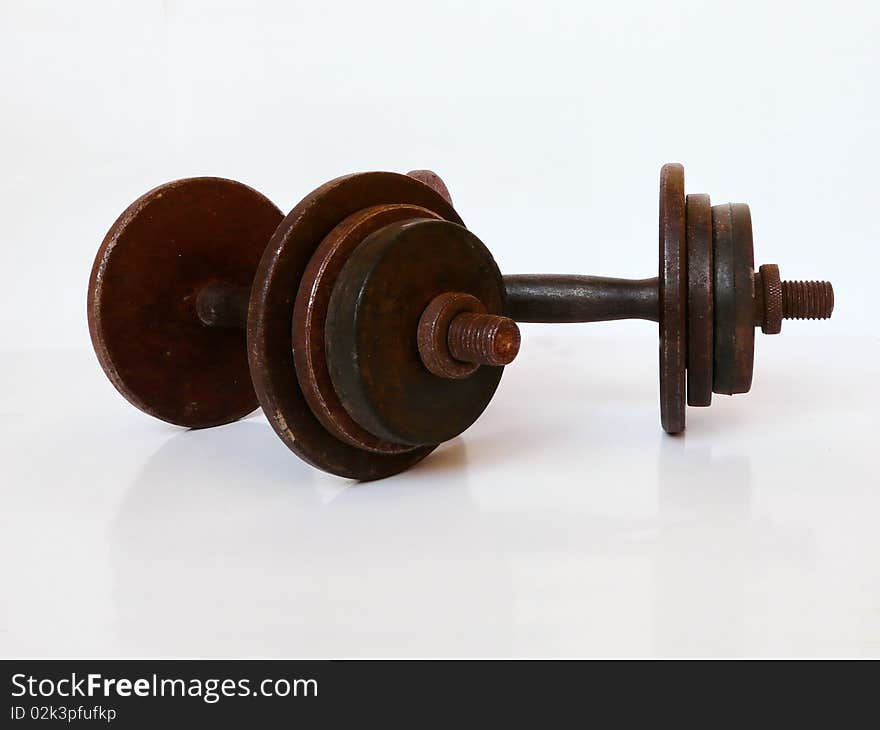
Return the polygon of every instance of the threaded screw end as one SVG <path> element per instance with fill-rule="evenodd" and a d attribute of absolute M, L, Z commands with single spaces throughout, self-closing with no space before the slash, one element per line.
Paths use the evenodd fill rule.
<path fill-rule="evenodd" d="M 447 337 L 449 352 L 455 359 L 463 362 L 494 366 L 508 365 L 516 357 L 520 346 L 520 333 L 515 321 L 503 316 L 465 312 L 456 316 L 450 324 Z"/>
<path fill-rule="evenodd" d="M 823 281 L 782 281 L 782 313 L 784 319 L 826 319 L 831 317 L 834 305 L 834 295 L 831 283 Z"/>

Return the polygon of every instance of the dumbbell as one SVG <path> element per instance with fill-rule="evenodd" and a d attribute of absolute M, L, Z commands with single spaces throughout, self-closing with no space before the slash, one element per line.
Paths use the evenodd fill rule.
<path fill-rule="evenodd" d="M 670 163 L 661 170 L 659 277 L 637 280 L 582 276 L 530 275 L 502 276 L 489 250 L 462 222 L 441 179 L 429 171 L 363 173 L 337 178 L 311 192 L 285 217 L 269 200 L 245 185 L 221 178 L 191 178 L 162 185 L 139 198 L 116 220 L 98 251 L 89 285 L 88 312 L 91 337 L 100 362 L 112 383 L 132 404 L 157 418 L 197 429 L 236 421 L 261 405 L 269 423 L 292 451 L 314 466 L 336 475 L 361 480 L 379 479 L 403 471 L 473 424 L 490 402 L 504 370 L 520 349 L 518 322 L 587 322 L 633 318 L 659 322 L 661 424 L 669 434 L 685 430 L 685 404 L 707 406 L 713 393 L 745 393 L 751 386 L 755 326 L 770 334 L 779 332 L 782 318 L 827 318 L 833 307 L 833 290 L 827 282 L 783 282 L 773 264 L 754 271 L 751 222 L 747 205 L 711 205 L 707 195 L 685 195 L 683 167 Z"/>

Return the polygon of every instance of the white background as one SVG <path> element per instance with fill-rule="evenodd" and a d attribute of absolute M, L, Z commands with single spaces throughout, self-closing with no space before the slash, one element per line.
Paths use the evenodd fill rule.
<path fill-rule="evenodd" d="M 0 655 L 227 656 L 880 655 L 880 546 L 876 435 L 880 354 L 877 318 L 880 14 L 872 2 L 605 3 L 377 2 L 4 2 L 0 11 L 0 268 L 2 508 L 0 512 Z M 649 276 L 656 272 L 657 181 L 665 161 L 684 162 L 688 190 L 752 206 L 757 262 L 779 262 L 783 277 L 833 280 L 838 302 L 830 323 L 785 322 L 782 337 L 758 337 L 753 393 L 689 412 L 689 432 L 676 440 L 660 433 L 656 392 L 656 326 L 643 322 L 524 328 L 523 350 L 483 419 L 416 469 L 381 483 L 359 486 L 313 471 L 288 452 L 260 416 L 222 429 L 184 433 L 132 410 L 107 383 L 90 350 L 85 315 L 86 284 L 95 251 L 114 218 L 143 191 L 178 176 L 217 175 L 247 182 L 286 210 L 324 180 L 355 170 L 434 168 L 446 179 L 461 215 L 493 252 L 503 271 Z"/>

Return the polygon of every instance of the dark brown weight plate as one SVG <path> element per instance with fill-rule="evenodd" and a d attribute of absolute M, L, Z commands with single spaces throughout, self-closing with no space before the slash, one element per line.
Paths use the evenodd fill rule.
<path fill-rule="evenodd" d="M 687 347 L 687 403 L 691 406 L 711 406 L 713 382 L 713 348 L 714 318 L 712 214 L 709 195 L 691 194 L 686 197 L 687 255 L 688 276 L 687 313 L 688 330 Z"/>
<path fill-rule="evenodd" d="M 239 182 L 217 178 L 191 178 L 168 183 L 148 192 L 128 207 L 111 227 L 98 252 L 91 274 L 88 296 L 88 321 L 94 349 L 110 381 L 129 402 L 152 416 L 185 427 L 206 427 L 232 422 L 255 410 L 257 403 L 248 368 L 246 341 L 243 329 L 206 327 L 195 315 L 195 296 L 207 283 L 222 282 L 249 288 L 267 242 L 284 216 L 266 197 Z"/>
<path fill-rule="evenodd" d="M 661 168 L 659 219 L 659 287 L 660 309 L 659 327 L 660 339 L 660 389 L 661 423 L 666 432 L 673 434 L 683 431 L 685 426 L 686 312 L 686 217 L 684 186 L 684 170 L 681 164 L 669 163 Z"/>
<path fill-rule="evenodd" d="M 726 204 L 712 207 L 714 251 L 715 318 L 714 337 L 714 392 L 728 395 L 748 392 L 751 386 L 754 356 L 754 262 L 751 218 L 748 206 L 744 204 Z"/>
<path fill-rule="evenodd" d="M 451 205 L 453 204 L 449 190 L 445 183 L 439 175 L 431 170 L 423 169 L 408 171 L 407 176 L 411 177 L 429 186 L 437 192 Z"/>
<path fill-rule="evenodd" d="M 366 239 L 349 257 L 338 278 L 328 306 L 327 329 L 333 336 L 327 340 L 327 360 L 333 384 L 345 408 L 359 425 L 389 441 L 417 445 L 436 444 L 458 436 L 478 418 L 490 401 L 501 378 L 503 367 L 481 366 L 467 378 L 447 379 L 430 373 L 420 358 L 417 341 L 420 317 L 434 297 L 449 291 L 474 295 L 491 314 L 503 313 L 505 293 L 501 275 L 491 254 L 474 234 L 454 222 L 421 220 L 389 224 Z"/>
<path fill-rule="evenodd" d="M 436 214 L 423 207 L 409 205 L 389 204 L 364 209 L 349 216 L 335 227 L 322 242 L 312 257 L 304 273 L 295 302 L 292 329 L 294 359 L 301 388 L 309 405 L 324 427 L 338 438 L 354 446 L 379 453 L 397 453 L 412 450 L 412 446 L 392 443 L 379 438 L 362 427 L 353 420 L 341 403 L 332 384 L 325 352 L 325 327 L 328 302 L 339 273 L 352 252 L 369 235 L 390 223 L 417 218 L 438 218 Z"/>
<path fill-rule="evenodd" d="M 434 447 L 424 447 L 402 454 L 377 454 L 357 448 L 338 439 L 327 431 L 310 409 L 299 384 L 294 363 L 291 332 L 295 296 L 307 264 L 320 243 L 339 222 L 358 210 L 383 204 L 409 204 L 424 207 L 450 221 L 462 222 L 455 210 L 436 192 L 426 185 L 403 174 L 372 172 L 338 178 L 320 187 L 304 198 L 284 219 L 270 240 L 256 273 L 248 320 L 248 351 L 255 390 L 269 422 L 288 447 L 313 466 L 343 477 L 362 480 L 383 478 L 407 469 L 428 454 Z"/>

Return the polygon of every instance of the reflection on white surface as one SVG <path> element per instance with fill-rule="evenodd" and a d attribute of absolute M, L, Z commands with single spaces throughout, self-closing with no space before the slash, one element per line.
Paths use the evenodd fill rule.
<path fill-rule="evenodd" d="M 655 651 L 659 654 L 711 654 L 729 656 L 739 654 L 745 639 L 742 615 L 749 568 L 742 552 L 748 548 L 752 490 L 752 476 L 748 453 L 737 453 L 713 460 L 711 447 L 686 453 L 687 466 L 695 474 L 705 475 L 703 479 L 688 479 L 678 472 L 682 463 L 673 449 L 661 450 L 658 466 L 659 514 L 662 528 L 654 558 L 654 619 Z"/>
<path fill-rule="evenodd" d="M 219 635 L 227 651 L 273 655 L 382 653 L 445 647 L 443 652 L 464 653 L 474 644 L 491 653 L 506 653 L 511 641 L 511 578 L 496 520 L 484 519 L 469 495 L 464 445 L 458 440 L 422 468 L 428 483 L 417 486 L 399 481 L 368 485 L 316 484 L 316 472 L 276 449 L 265 423 L 239 423 L 209 439 L 194 439 L 190 433 L 173 438 L 154 455 L 127 494 L 111 536 L 120 628 L 123 639 L 152 646 L 159 652 L 174 652 L 181 641 L 210 652 Z M 493 616 L 494 628 L 484 636 L 482 622 L 471 621 L 474 612 Z"/>
<path fill-rule="evenodd" d="M 159 424 L 129 408 L 111 391 L 87 354 L 59 360 L 38 356 L 6 359 L 7 381 L 28 383 L 4 405 L 3 559 L 0 648 L 2 655 L 323 656 L 740 655 L 880 655 L 880 537 L 877 530 L 876 394 L 859 371 L 822 382 L 823 368 L 854 340 L 812 355 L 793 380 L 782 363 L 814 349 L 817 341 L 791 341 L 786 352 L 763 349 L 753 395 L 689 412 L 690 429 L 683 438 L 667 438 L 658 430 L 653 351 L 643 343 L 526 332 L 522 360 L 506 373 L 500 392 L 478 424 L 406 475 L 361 486 L 317 472 L 290 455 L 260 416 L 219 429 L 185 432 Z M 871 347 L 846 362 L 876 363 L 879 347 Z M 579 367 L 558 368 L 560 358 Z"/>

